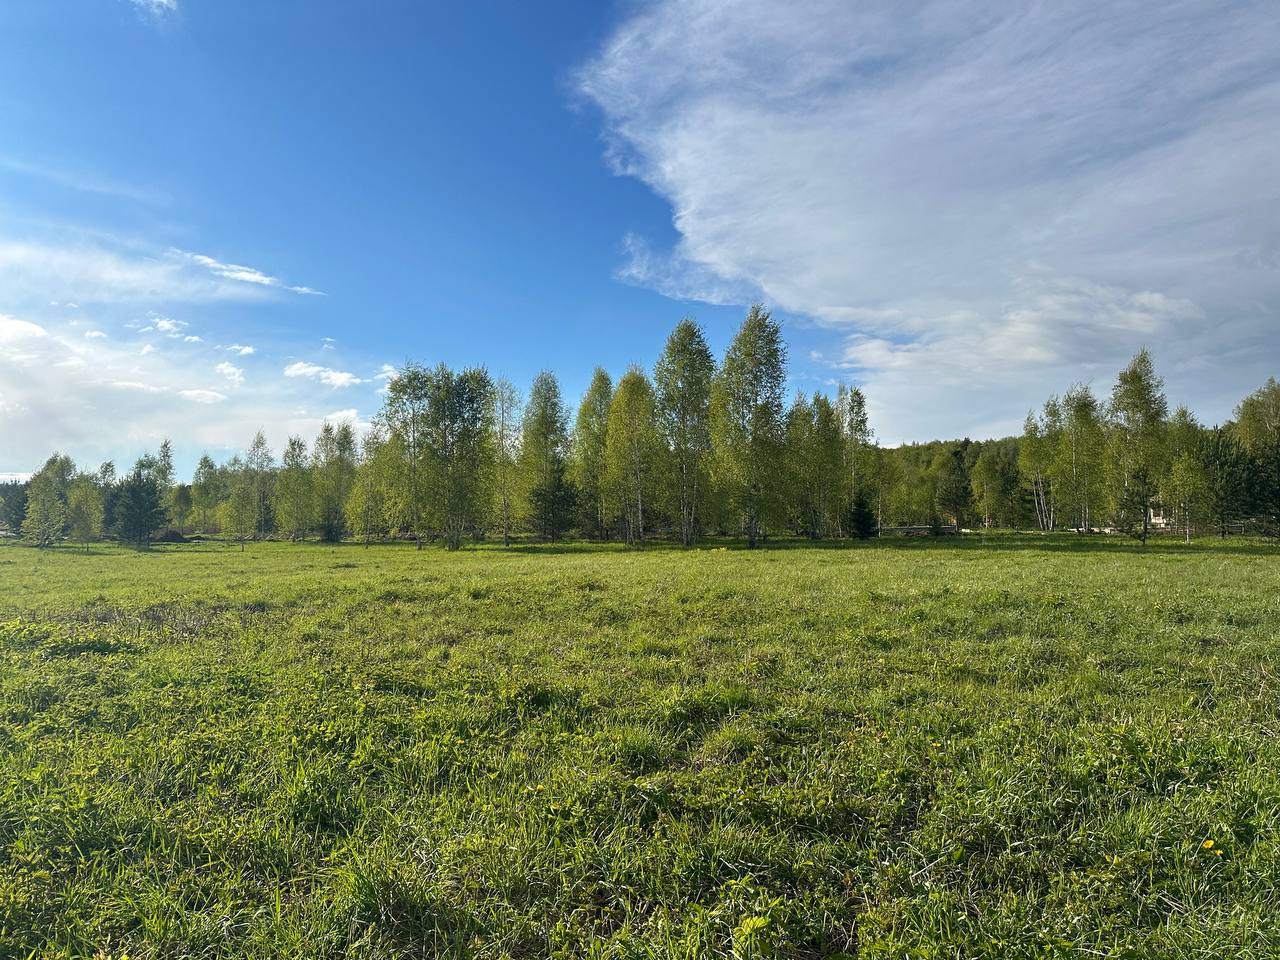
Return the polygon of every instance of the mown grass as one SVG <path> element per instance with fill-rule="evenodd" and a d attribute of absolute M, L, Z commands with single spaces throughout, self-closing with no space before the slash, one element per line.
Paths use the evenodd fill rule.
<path fill-rule="evenodd" d="M 1018 538 L 755 551 L 562 547 L 415 552 L 410 546 L 183 545 L 148 552 L 0 549 L 0 957 L 651 957 L 1274 956 L 1280 953 L 1280 550 L 1253 544 L 1151 544 Z"/>

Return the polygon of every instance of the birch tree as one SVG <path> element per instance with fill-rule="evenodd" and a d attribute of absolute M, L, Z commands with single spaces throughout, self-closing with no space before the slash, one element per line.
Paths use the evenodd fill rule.
<path fill-rule="evenodd" d="M 458 550 L 465 532 L 482 527 L 486 501 L 486 485 L 492 453 L 492 384 L 486 371 L 478 367 L 456 372 L 442 364 L 426 373 L 427 405 L 420 438 L 426 474 L 426 503 L 429 522 L 440 531 L 448 550 Z"/>
<path fill-rule="evenodd" d="M 579 407 L 571 439 L 569 475 L 578 492 L 578 505 L 582 522 L 582 529 L 598 539 L 606 539 L 607 527 L 605 479 L 607 435 L 611 402 L 614 393 L 611 379 L 606 371 L 598 366 Z"/>
<path fill-rule="evenodd" d="M 347 531 L 345 505 L 349 497 L 356 469 L 356 440 L 352 425 L 345 421 L 335 425 L 325 421 L 314 444 L 311 467 L 315 506 L 314 520 L 318 525 L 322 539 L 328 542 L 340 542 Z"/>
<path fill-rule="evenodd" d="M 98 485 L 94 476 L 80 473 L 71 483 L 68 492 L 67 523 L 71 536 L 82 544 L 88 553 L 88 542 L 101 537 L 103 529 L 103 501 L 102 492 Z"/>
<path fill-rule="evenodd" d="M 779 326 L 762 304 L 753 305 L 729 348 L 714 384 L 712 404 L 712 435 L 715 472 L 751 549 L 757 546 L 762 532 L 781 516 L 782 453 L 784 448 L 783 393 L 786 354 Z"/>
<path fill-rule="evenodd" d="M 382 416 L 391 437 L 395 439 L 400 453 L 398 499 L 403 509 L 404 519 L 418 549 L 422 548 L 425 490 L 424 444 L 431 386 L 429 373 L 420 365 L 409 362 L 388 382 Z"/>
<path fill-rule="evenodd" d="M 567 418 L 558 381 L 550 371 L 543 371 L 535 379 L 523 414 L 520 455 L 518 463 L 523 499 L 523 513 L 531 530 L 544 540 L 557 540 L 568 528 L 571 522 L 575 503 L 575 491 L 566 474 L 566 458 L 568 446 Z"/>
<path fill-rule="evenodd" d="M 1118 527 L 1132 533 L 1144 543 L 1149 535 L 1151 507 L 1158 492 L 1158 483 L 1164 469 L 1166 420 L 1168 408 L 1161 380 L 1156 376 L 1150 354 L 1143 348 L 1118 376 L 1113 388 L 1110 407 L 1112 427 L 1106 450 L 1106 462 L 1114 516 Z"/>
<path fill-rule="evenodd" d="M 494 438 L 493 487 L 493 507 L 502 533 L 504 546 L 510 545 L 518 494 L 518 462 L 520 450 L 520 396 L 514 385 L 506 379 L 500 379 L 495 383 L 492 395 Z"/>
<path fill-rule="evenodd" d="M 311 527 L 314 511 L 313 486 L 306 445 L 302 437 L 290 436 L 282 453 L 281 468 L 275 482 L 273 493 L 274 517 L 278 530 L 295 542 L 305 538 Z"/>
<path fill-rule="evenodd" d="M 701 329 L 691 318 L 680 321 L 669 337 L 654 371 L 655 405 L 660 438 L 669 456 L 669 489 L 680 524 L 681 541 L 686 547 L 696 541 L 710 488 L 709 463 L 711 452 L 711 394 L 716 371 L 714 360 Z"/>
<path fill-rule="evenodd" d="M 632 367 L 620 379 L 611 399 L 606 435 L 603 482 L 606 504 L 622 518 L 624 537 L 629 544 L 642 545 L 645 538 L 646 510 L 652 509 L 661 455 L 661 445 L 657 425 L 654 391 L 647 377 L 638 367 Z"/>

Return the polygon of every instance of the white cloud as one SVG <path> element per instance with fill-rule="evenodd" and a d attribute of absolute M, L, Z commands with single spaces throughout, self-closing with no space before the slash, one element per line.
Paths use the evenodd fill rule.
<path fill-rule="evenodd" d="M 158 254 L 145 245 L 70 229 L 59 229 L 39 238 L 0 236 L 0 289 L 5 290 L 7 303 L 19 309 L 32 309 L 54 302 L 138 304 L 246 301 L 277 298 L 283 293 L 318 293 L 308 288 L 289 285 L 254 268 L 225 264 L 204 256 L 171 249 Z"/>
<path fill-rule="evenodd" d="M 217 349 L 222 349 L 243 356 L 253 355 L 256 349 L 252 346 L 237 344 L 232 344 L 225 346 L 221 346 Z"/>
<path fill-rule="evenodd" d="M 101 381 L 107 386 L 115 389 L 133 391 L 152 394 L 164 393 L 164 389 L 154 384 L 147 383 L 136 381 Z"/>
<path fill-rule="evenodd" d="M 0 314 L 0 344 L 14 344 L 24 341 L 47 337 L 47 331 L 40 325 L 9 316 Z"/>
<path fill-rule="evenodd" d="M 83 335 L 84 337 L 90 339 L 100 339 L 105 338 L 108 336 L 104 331 L 96 329 L 86 331 Z"/>
<path fill-rule="evenodd" d="M 198 343 L 203 342 L 203 338 L 197 335 L 186 335 L 182 338 L 184 342 L 191 343 Z"/>
<path fill-rule="evenodd" d="M 349 372 L 336 370 L 311 363 L 298 361 L 288 365 L 283 372 L 285 377 L 294 378 L 306 378 L 316 380 L 333 388 L 347 387 L 367 382 Z"/>
<path fill-rule="evenodd" d="M 241 386 L 244 382 L 243 370 L 231 363 L 227 362 L 219 362 L 215 368 L 215 372 L 222 376 L 236 386 Z"/>
<path fill-rule="evenodd" d="M 140 351 L 140 355 L 145 356 L 155 351 L 155 347 L 151 344 L 145 344 Z"/>
<path fill-rule="evenodd" d="M 172 249 L 170 255 L 179 258 L 183 258 L 206 269 L 216 276 L 235 281 L 266 287 L 278 288 L 299 294 L 319 296 L 325 296 L 322 292 L 308 287 L 290 285 L 255 268 L 236 264 L 223 262 L 209 256 L 180 250 Z"/>
<path fill-rule="evenodd" d="M 1256 0 L 1229 5 L 1189 0 L 1159 18 L 1144 3 L 1086 0 L 1004 7 L 974 0 L 937 0 L 907 7 L 887 0 L 817 0 L 781 6 L 764 0 L 660 0 L 637 8 L 579 75 L 580 90 L 604 113 L 610 162 L 620 174 L 639 177 L 670 203 L 679 240 L 670 251 L 656 251 L 642 237 L 626 236 L 620 278 L 681 298 L 736 304 L 758 296 L 811 326 L 805 337 L 837 343 L 820 351 L 867 385 L 882 432 L 892 439 L 1016 430 L 1026 407 L 1077 379 L 1108 379 L 1136 348 L 1150 344 L 1174 394 L 1218 418 L 1265 374 L 1280 350 L 1280 164 L 1280 70 L 1273 51 L 1280 6 Z"/>
<path fill-rule="evenodd" d="M 179 395 L 193 402 L 205 405 L 219 403 L 226 401 L 227 397 L 223 394 L 216 391 L 204 389 L 188 389 L 179 391 Z"/>
<path fill-rule="evenodd" d="M 181 336 L 180 332 L 182 328 L 186 327 L 188 324 L 182 321 L 176 321 L 166 317 L 157 317 L 154 323 L 155 329 L 168 335 L 175 338 Z"/>
<path fill-rule="evenodd" d="M 156 351 L 144 358 L 138 355 L 138 344 L 103 338 L 87 339 L 69 323 L 35 322 L 6 315 L 0 317 L 0 470 L 22 472 L 36 469 L 54 449 L 64 450 L 86 467 L 110 457 L 123 466 L 167 437 L 175 442 L 180 472 L 188 470 L 204 449 L 221 458 L 246 445 L 257 429 L 265 425 L 270 443 L 278 450 L 289 435 L 315 436 L 324 422 L 323 414 L 299 410 L 297 392 L 289 382 L 278 378 L 240 385 L 211 367 L 209 355 L 202 350 Z M 217 416 L 210 416 L 196 405 L 217 405 Z M 57 390 L 49 389 L 51 372 L 56 370 Z"/>

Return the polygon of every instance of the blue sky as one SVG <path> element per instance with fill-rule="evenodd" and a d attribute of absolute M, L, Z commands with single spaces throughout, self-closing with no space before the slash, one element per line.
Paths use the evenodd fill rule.
<path fill-rule="evenodd" d="M 785 320 L 795 389 L 863 382 L 885 441 L 1014 432 L 1029 406 L 1081 379 L 1105 390 L 1116 368 L 1141 345 L 1151 346 L 1172 394 L 1215 421 L 1280 365 L 1280 163 L 1280 9 L 1273 3 L 1174 2 L 1156 19 L 1147 4 L 1072 2 L 1014 10 L 978 2 L 899 4 L 700 2 L 427 5 L 389 0 L 372 5 L 194 0 L 64 0 L 0 6 L 0 472 L 29 470 L 57 447 L 89 465 L 111 456 L 123 463 L 171 435 L 185 471 L 202 451 L 228 457 L 262 425 L 277 448 L 291 431 L 313 436 L 324 417 L 370 418 L 387 363 L 480 363 L 524 386 L 541 367 L 554 369 L 574 402 L 598 362 L 618 374 L 632 361 L 650 365 L 679 317 L 696 315 L 720 351 L 752 298 L 765 298 Z"/>

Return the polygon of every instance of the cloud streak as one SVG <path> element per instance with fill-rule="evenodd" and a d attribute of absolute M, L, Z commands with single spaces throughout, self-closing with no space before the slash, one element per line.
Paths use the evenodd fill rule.
<path fill-rule="evenodd" d="M 286 378 L 303 378 L 315 380 L 334 388 L 344 388 L 368 382 L 351 373 L 322 366 L 313 363 L 299 361 L 290 364 L 284 368 L 283 373 Z"/>
<path fill-rule="evenodd" d="M 603 113 L 609 161 L 620 174 L 639 178 L 670 203 L 679 240 L 674 249 L 657 251 L 641 237 L 627 236 L 619 278 L 680 298 L 732 304 L 758 295 L 816 328 L 813 335 L 830 343 L 801 375 L 854 377 L 867 383 L 881 431 L 890 439 L 1015 430 L 1026 407 L 1076 379 L 1108 377 L 1138 346 L 1151 345 L 1178 396 L 1222 416 L 1280 350 L 1275 318 L 1280 296 L 1280 58 L 1274 53 L 1280 8 L 1270 3 L 1177 2 L 1154 15 L 1148 4 L 1086 0 L 1005 8 L 971 0 L 913 5 L 816 0 L 784 7 L 761 0 L 660 0 L 628 18 L 578 76 L 579 90 Z"/>
<path fill-rule="evenodd" d="M 277 288 L 304 295 L 325 296 L 322 292 L 308 287 L 291 285 L 285 283 L 276 277 L 268 275 L 255 268 L 231 263 L 225 263 L 205 255 L 173 249 L 169 254 L 174 257 L 184 259 L 205 269 L 215 276 L 228 280 L 271 288 Z"/>
<path fill-rule="evenodd" d="M 72 234 L 49 239 L 7 239 L 0 234 L 0 289 L 5 290 L 6 304 L 18 309 L 32 309 L 55 301 L 82 304 L 124 304 L 203 303 L 262 300 L 289 294 L 323 295 L 311 288 L 288 284 L 255 268 L 225 263 L 206 256 L 170 248 L 157 256 L 134 244 L 109 242 L 100 237 Z"/>

